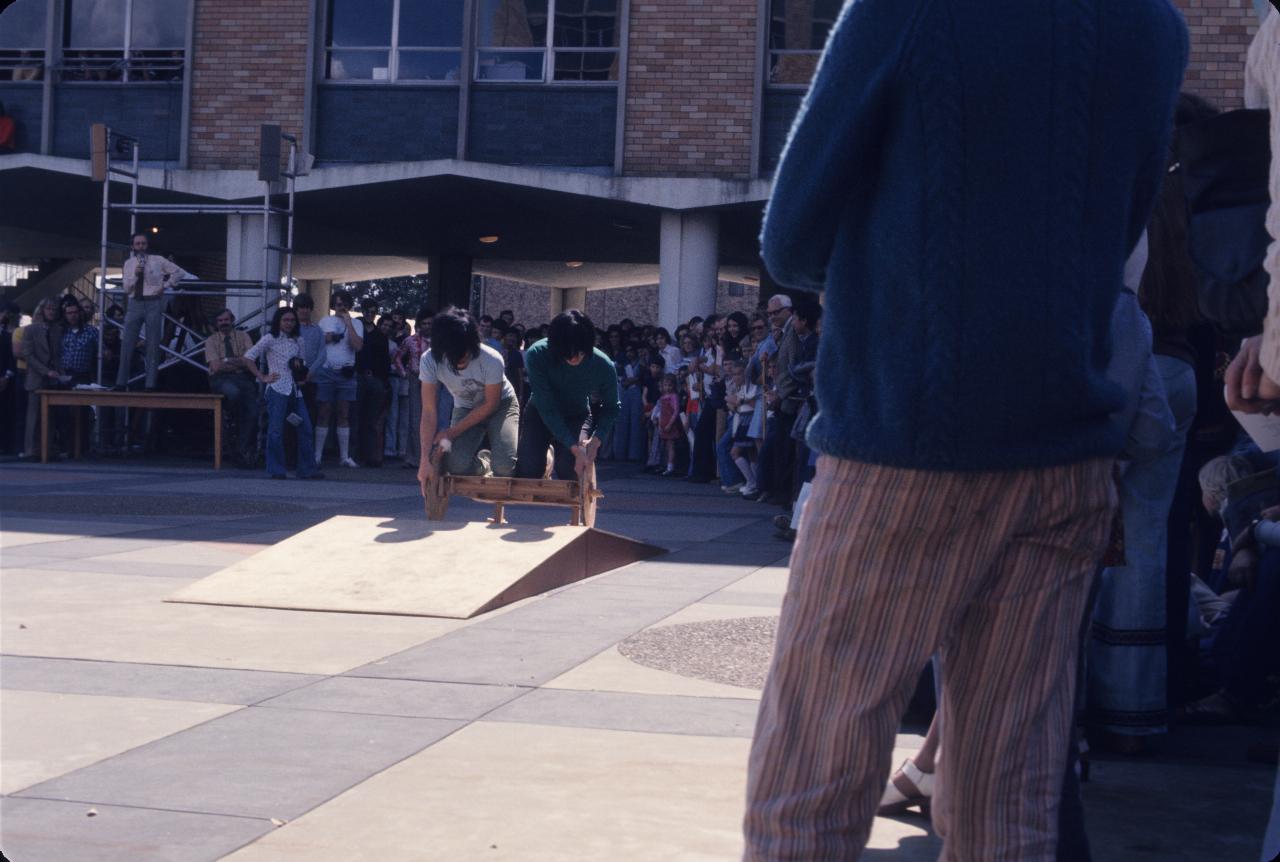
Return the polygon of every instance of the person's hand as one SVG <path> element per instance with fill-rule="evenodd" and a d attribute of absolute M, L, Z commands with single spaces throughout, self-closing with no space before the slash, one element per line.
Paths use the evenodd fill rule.
<path fill-rule="evenodd" d="M 262 382 L 268 385 L 277 381 L 281 378 L 278 372 L 273 372 L 261 377 Z"/>
<path fill-rule="evenodd" d="M 432 447 L 440 446 L 444 441 L 452 442 L 454 438 L 451 428 L 438 431 L 433 440 Z"/>
<path fill-rule="evenodd" d="M 1236 356 L 1229 365 L 1225 374 L 1226 392 L 1226 403 L 1230 409 L 1246 413 L 1271 413 L 1280 407 L 1280 386 L 1263 372 L 1259 359 L 1262 336 L 1255 336 L 1245 340 Z"/>
<path fill-rule="evenodd" d="M 57 379 L 60 377 L 59 373 L 55 370 L 48 370 L 46 373 L 46 377 L 53 379 Z"/>
<path fill-rule="evenodd" d="M 421 458 L 418 470 L 418 479 L 422 495 L 426 498 L 428 485 L 434 478 L 434 469 L 430 457 L 425 458 Z"/>
<path fill-rule="evenodd" d="M 570 448 L 575 457 L 575 472 L 580 475 L 593 463 L 600 448 L 601 442 L 598 438 L 593 437 L 589 440 L 581 441 L 576 445 Z"/>

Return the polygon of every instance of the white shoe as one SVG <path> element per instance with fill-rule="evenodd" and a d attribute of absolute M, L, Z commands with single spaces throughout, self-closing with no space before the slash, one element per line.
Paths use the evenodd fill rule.
<path fill-rule="evenodd" d="M 739 493 L 744 486 L 744 483 L 737 483 L 727 486 L 722 486 L 722 491 L 727 494 Z"/>
<path fill-rule="evenodd" d="M 749 483 L 744 485 L 740 488 L 739 493 L 744 496 L 757 493 L 758 489 L 754 483 Z"/>
<path fill-rule="evenodd" d="M 359 465 L 350 457 L 340 458 L 339 464 L 342 466 L 352 468 L 358 468 Z"/>
<path fill-rule="evenodd" d="M 912 760 L 907 759 L 887 783 L 877 812 L 879 816 L 891 816 L 900 814 L 912 807 L 917 807 L 928 816 L 935 789 L 935 777 L 933 773 L 923 773 Z"/>

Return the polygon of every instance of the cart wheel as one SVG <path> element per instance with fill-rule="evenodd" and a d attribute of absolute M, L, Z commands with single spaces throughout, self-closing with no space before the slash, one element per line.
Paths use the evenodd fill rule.
<path fill-rule="evenodd" d="M 449 491 L 447 479 L 443 474 L 441 467 L 442 454 L 438 448 L 431 453 L 431 461 L 434 471 L 432 480 L 427 484 L 427 491 L 424 502 L 427 518 L 431 520 L 440 520 L 444 518 L 448 510 L 449 502 Z"/>
<path fill-rule="evenodd" d="M 586 527 L 594 527 L 596 518 L 597 502 L 603 495 L 597 487 L 596 468 L 593 462 L 585 470 L 579 480 L 580 517 L 582 525 Z"/>

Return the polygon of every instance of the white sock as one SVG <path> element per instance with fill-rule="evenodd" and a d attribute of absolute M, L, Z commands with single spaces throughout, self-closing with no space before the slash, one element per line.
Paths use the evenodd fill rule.
<path fill-rule="evenodd" d="M 747 458 L 740 456 L 734 460 L 735 465 L 739 468 L 746 480 L 746 485 L 755 486 L 755 472 L 751 463 Z"/>
<path fill-rule="evenodd" d="M 666 470 L 670 472 L 674 472 L 675 468 L 675 467 L 674 463 L 670 462 L 668 462 Z"/>
<path fill-rule="evenodd" d="M 328 426 L 315 428 L 315 460 L 318 466 L 321 463 L 328 433 Z"/>
<path fill-rule="evenodd" d="M 350 428 L 339 426 L 337 429 L 337 437 L 340 453 L 340 458 L 346 461 L 349 457 Z"/>

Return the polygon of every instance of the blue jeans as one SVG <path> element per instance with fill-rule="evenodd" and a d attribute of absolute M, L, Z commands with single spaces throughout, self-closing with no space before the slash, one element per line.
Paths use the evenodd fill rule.
<path fill-rule="evenodd" d="M 1119 483 L 1127 565 L 1102 570 L 1088 653 L 1088 705 L 1092 722 L 1112 732 L 1133 735 L 1157 734 L 1167 731 L 1166 566 L 1168 517 L 1178 479 L 1187 433 L 1196 411 L 1196 385 L 1193 367 L 1182 361 L 1157 355 L 1156 360 L 1176 425 L 1175 442 L 1163 453 L 1151 459 L 1132 463 Z"/>
<path fill-rule="evenodd" d="M 284 427 L 287 414 L 295 412 L 302 420 L 297 426 L 298 451 L 297 474 L 301 479 L 318 472 L 314 452 L 312 423 L 304 402 L 299 394 L 285 395 L 268 386 L 266 392 L 268 419 L 266 454 L 266 471 L 269 476 L 287 474 L 284 446 Z"/>
<path fill-rule="evenodd" d="M 727 487 L 744 482 L 745 478 L 732 459 L 731 452 L 733 445 L 732 417 L 731 415 L 729 426 L 716 445 L 716 454 L 719 470 L 720 481 L 723 486 Z"/>
<path fill-rule="evenodd" d="M 612 457 L 617 460 L 644 461 L 646 453 L 646 433 L 642 405 L 642 390 L 638 385 L 623 389 L 621 396 L 621 412 L 614 425 L 612 441 Z"/>

